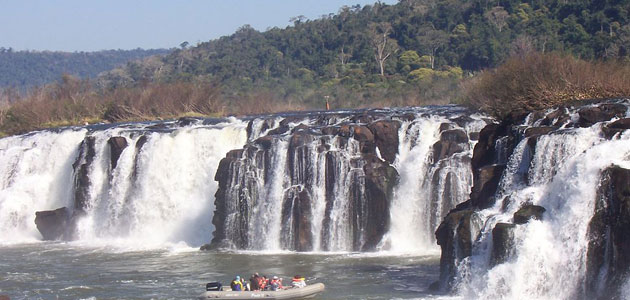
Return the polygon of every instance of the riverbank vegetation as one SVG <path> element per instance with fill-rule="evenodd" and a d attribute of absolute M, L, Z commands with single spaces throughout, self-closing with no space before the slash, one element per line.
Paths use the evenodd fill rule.
<path fill-rule="evenodd" d="M 495 69 L 484 71 L 465 84 L 466 88 L 466 103 L 500 118 L 513 111 L 523 111 L 538 110 L 560 105 L 578 100 L 626 97 L 630 97 L 630 64 L 619 61 L 585 61 L 572 56 L 555 53 L 549 54 L 531 53 L 523 57 L 517 56 L 509 58 L 504 64 Z"/>
<path fill-rule="evenodd" d="M 469 104 L 501 117 L 507 109 L 520 108 L 527 109 L 550 105 L 569 99 L 616 96 L 626 93 L 623 81 L 607 76 L 607 72 L 628 78 L 622 66 L 630 59 L 629 1 L 527 1 L 402 0 L 394 5 L 343 6 L 338 12 L 312 20 L 299 16 L 292 19 L 292 25 L 285 28 L 271 28 L 261 33 L 247 24 L 231 35 L 193 46 L 183 43 L 180 48 L 164 56 L 153 56 L 109 71 L 92 80 L 79 80 L 66 76 L 57 82 L 31 90 L 27 95 L 17 96 L 8 92 L 0 93 L 0 132 L 13 134 L 58 124 L 81 124 L 85 122 L 114 122 L 175 117 L 188 114 L 213 115 L 248 114 L 300 109 L 323 109 L 327 100 L 333 108 L 342 108 L 460 103 Z"/>

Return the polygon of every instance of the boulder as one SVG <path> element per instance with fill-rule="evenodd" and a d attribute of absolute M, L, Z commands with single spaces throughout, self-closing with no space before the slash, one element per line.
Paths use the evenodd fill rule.
<path fill-rule="evenodd" d="M 513 231 L 516 225 L 508 223 L 497 223 L 492 231 L 492 246 L 491 265 L 493 266 L 504 263 L 510 256 L 513 249 L 514 244 L 514 240 Z"/>
<path fill-rule="evenodd" d="M 513 218 L 515 224 L 523 224 L 527 223 L 531 219 L 539 220 L 543 220 L 543 215 L 546 210 L 544 207 L 530 204 L 525 204 L 527 205 L 522 206 L 518 211 L 514 213 Z"/>
<path fill-rule="evenodd" d="M 191 117 L 182 117 L 177 120 L 177 125 L 181 127 L 188 126 L 195 124 L 199 121 L 199 119 Z"/>
<path fill-rule="evenodd" d="M 40 211 L 36 212 L 35 223 L 37 228 L 41 234 L 44 240 L 57 240 L 64 239 L 66 236 L 69 228 L 71 216 L 67 208 L 63 207 L 55 210 L 44 211 Z"/>
<path fill-rule="evenodd" d="M 616 103 L 605 103 L 597 106 L 583 108 L 578 111 L 579 119 L 577 125 L 581 127 L 589 127 L 594 124 L 599 122 L 606 121 L 610 120 L 615 117 L 620 118 L 624 117 L 627 109 L 625 105 Z"/>
<path fill-rule="evenodd" d="M 463 259 L 472 255 L 472 243 L 478 233 L 477 224 L 478 218 L 472 209 L 465 209 L 463 210 L 453 210 L 448 214 L 435 232 L 437 243 L 441 248 L 440 269 L 440 290 L 444 291 L 450 289 L 457 272 L 457 264 Z"/>
<path fill-rule="evenodd" d="M 281 135 L 289 131 L 290 130 L 289 126 L 285 125 L 282 125 L 270 131 L 266 134 L 269 136 L 274 135 Z"/>
<path fill-rule="evenodd" d="M 606 125 L 602 127 L 602 130 L 605 136 L 609 139 L 611 139 L 614 135 L 622 132 L 628 129 L 630 129 L 630 118 L 624 118 L 615 121 Z"/>
<path fill-rule="evenodd" d="M 400 121 L 390 120 L 382 120 L 371 123 L 368 127 L 374 135 L 374 139 L 376 147 L 380 150 L 381 155 L 385 160 L 391 164 L 395 159 L 398 152 L 399 140 L 398 135 L 398 131 L 401 125 Z"/>
<path fill-rule="evenodd" d="M 455 129 L 451 130 L 447 130 L 442 132 L 440 136 L 440 140 L 438 141 L 432 146 L 433 150 L 433 161 L 436 162 L 444 158 L 449 157 L 456 153 L 459 153 L 467 149 L 468 137 L 465 131 L 460 129 Z"/>
<path fill-rule="evenodd" d="M 555 127 L 547 126 L 543 127 L 530 127 L 526 129 L 524 133 L 524 137 L 527 138 L 537 136 L 545 135 L 556 129 Z"/>

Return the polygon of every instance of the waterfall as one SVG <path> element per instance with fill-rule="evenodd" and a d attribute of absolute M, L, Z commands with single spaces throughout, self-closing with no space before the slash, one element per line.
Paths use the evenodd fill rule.
<path fill-rule="evenodd" d="M 473 241 L 472 255 L 459 261 L 454 286 L 458 294 L 465 299 L 588 299 L 587 277 L 589 242 L 589 227 L 596 211 L 595 206 L 604 171 L 612 165 L 630 169 L 630 135 L 623 133 L 612 139 L 605 138 L 602 134 L 602 129 L 609 121 L 582 128 L 561 128 L 540 136 L 522 137 L 509 157 L 505 158 L 507 166 L 500 183 L 494 206 L 477 212 L 482 227 L 478 236 Z M 505 261 L 497 263 L 493 260 L 493 229 L 497 224 L 514 222 L 514 215 L 523 205 L 533 205 L 543 206 L 546 210 L 543 220 L 534 220 L 512 227 L 512 243 L 509 256 Z M 607 271 L 603 265 L 599 277 L 598 295 L 602 295 L 602 277 Z"/>
<path fill-rule="evenodd" d="M 70 205 L 72 190 L 72 165 L 77 155 L 77 146 L 84 138 L 85 130 L 66 130 L 59 132 L 45 132 L 9 137 L 0 140 L 0 243 L 12 243 L 37 240 L 40 236 L 33 221 L 36 209 L 51 208 Z"/>
<path fill-rule="evenodd" d="M 108 245 L 115 244 L 136 247 L 157 247 L 167 244 L 184 243 L 190 246 L 198 246 L 208 241 L 213 229 L 211 222 L 217 185 L 213 178 L 220 160 L 229 150 L 240 147 L 246 142 L 245 123 L 237 120 L 227 122 L 184 126 L 165 123 L 157 126 L 137 125 L 112 126 L 104 129 L 84 130 L 44 131 L 27 135 L 1 139 L 0 167 L 6 168 L 0 202 L 3 223 L 0 230 L 13 234 L 2 234 L 2 242 L 9 242 L 17 237 L 14 233 L 17 228 L 20 237 L 39 238 L 33 219 L 36 211 L 66 207 L 73 211 L 82 213 L 77 223 L 75 239 L 83 243 Z M 114 138 L 124 146 L 116 158 L 112 145 Z M 86 150 L 92 146 L 93 154 Z M 86 178 L 81 177 L 84 169 Z"/>
<path fill-rule="evenodd" d="M 292 116 L 280 120 L 276 117 L 263 120 L 257 119 L 251 120 L 247 130 L 257 135 L 250 137 L 246 147 L 225 158 L 217 176 L 220 188 L 217 194 L 218 207 L 214 222 L 217 227 L 213 242 L 214 247 L 259 250 L 338 251 L 367 251 L 381 250 L 412 253 L 430 253 L 436 250 L 433 233 L 446 212 L 467 199 L 472 183 L 470 161 L 476 140 L 475 136 L 486 123 L 477 115 L 468 116 L 466 111 L 453 107 L 438 107 L 361 113 Z"/>
<path fill-rule="evenodd" d="M 0 167 L 3 175 L 0 196 L 0 239 L 3 243 L 42 239 L 33 221 L 36 212 L 65 208 L 66 215 L 58 215 L 69 229 L 51 238 L 61 238 L 88 244 L 116 245 L 134 248 L 155 247 L 181 243 L 197 247 L 212 239 L 214 245 L 221 248 L 274 251 L 386 251 L 416 253 L 431 253 L 435 250 L 433 233 L 445 213 L 466 199 L 472 183 L 470 161 L 479 130 L 487 123 L 482 118 L 456 106 L 437 107 L 298 113 L 249 117 L 244 119 L 206 120 L 183 119 L 178 121 L 92 126 L 53 131 L 41 131 L 0 140 Z"/>

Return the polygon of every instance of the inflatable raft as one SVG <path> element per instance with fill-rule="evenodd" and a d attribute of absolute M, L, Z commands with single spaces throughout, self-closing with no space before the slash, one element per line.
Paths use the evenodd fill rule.
<path fill-rule="evenodd" d="M 325 287 L 323 283 L 314 283 L 301 288 L 289 288 L 276 291 L 207 291 L 200 295 L 198 299 L 239 299 L 243 300 L 248 299 L 298 299 L 311 298 L 324 291 Z"/>

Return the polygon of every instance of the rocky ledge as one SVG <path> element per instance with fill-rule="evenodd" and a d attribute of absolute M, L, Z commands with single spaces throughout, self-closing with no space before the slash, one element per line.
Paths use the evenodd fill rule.
<path fill-rule="evenodd" d="M 539 139 L 545 135 L 560 133 L 568 128 L 581 128 L 590 127 L 601 122 L 601 137 L 608 139 L 617 138 L 619 134 L 630 128 L 630 119 L 626 118 L 629 106 L 626 100 L 609 100 L 602 103 L 593 103 L 576 108 L 570 107 L 562 107 L 549 111 L 540 111 L 531 113 L 515 112 L 499 123 L 486 126 L 480 133 L 479 142 L 475 145 L 472 161 L 474 183 L 469 200 L 460 204 L 445 217 L 435 234 L 442 251 L 440 263 L 440 281 L 433 284 L 432 288 L 447 291 L 451 289 L 457 274 L 457 266 L 466 258 L 471 256 L 473 242 L 479 238 L 481 227 L 485 221 L 479 218 L 478 211 L 494 206 L 498 200 L 504 209 L 510 204 L 510 198 L 497 199 L 500 180 L 504 174 L 510 156 L 519 142 L 526 138 L 529 153 L 534 153 Z M 592 200 L 596 203 L 595 213 L 589 225 L 590 241 L 587 258 L 587 271 L 584 294 L 592 298 L 609 299 L 613 295 L 606 292 L 618 288 L 630 262 L 630 201 L 630 171 L 617 166 L 612 166 L 602 173 L 597 198 Z M 543 220 L 546 208 L 525 203 L 514 215 L 512 223 L 498 222 L 492 229 L 492 243 L 490 267 L 507 261 L 514 252 L 513 229 L 533 219 Z M 519 172 L 521 182 L 530 182 L 527 170 Z"/>

